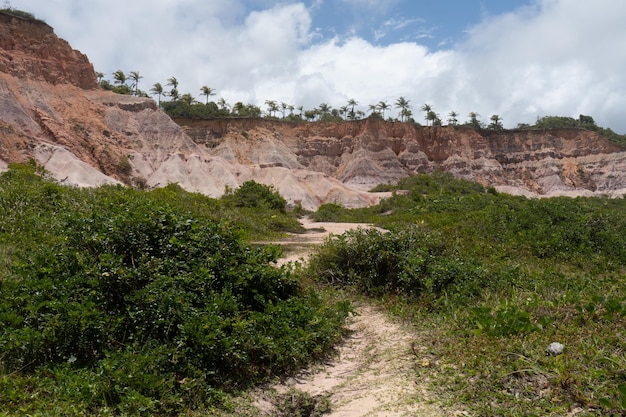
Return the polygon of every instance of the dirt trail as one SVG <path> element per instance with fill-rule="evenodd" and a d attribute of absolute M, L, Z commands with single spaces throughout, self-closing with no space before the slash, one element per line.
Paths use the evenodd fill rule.
<path fill-rule="evenodd" d="M 307 370 L 283 384 L 272 387 L 280 394 L 292 388 L 305 392 L 313 396 L 328 395 L 333 408 L 330 417 L 351 417 L 442 416 L 453 415 L 436 404 L 431 397 L 424 382 L 417 380 L 416 367 L 429 365 L 420 357 L 427 352 L 419 345 L 418 335 L 410 329 L 390 319 L 385 313 L 369 303 L 361 302 L 356 304 L 357 315 L 349 319 L 350 334 L 338 349 L 337 355 L 329 362 Z M 306 259 L 316 245 L 321 243 L 329 233 L 340 234 L 350 229 L 370 226 L 362 224 L 330 223 L 314 223 L 306 219 L 302 224 L 312 232 L 294 236 L 281 243 L 291 248 L 283 262 Z M 267 402 L 261 400 L 256 404 L 271 415 Z"/>

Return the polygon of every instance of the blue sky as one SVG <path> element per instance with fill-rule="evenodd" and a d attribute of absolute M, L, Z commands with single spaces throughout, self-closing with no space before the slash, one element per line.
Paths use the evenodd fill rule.
<path fill-rule="evenodd" d="M 341 36 L 358 36 L 372 43 L 386 45 L 399 42 L 414 42 L 422 44 L 434 50 L 448 48 L 464 39 L 466 29 L 477 24 L 484 20 L 529 4 L 530 0 L 397 0 L 393 1 L 343 0 L 328 0 L 323 2 L 318 2 L 319 6 L 313 6 L 314 2 L 309 2 L 312 8 L 313 27 L 326 37 Z M 268 2 L 260 1 L 251 1 L 252 4 L 262 4 Z"/>
<path fill-rule="evenodd" d="M 556 115 L 576 117 L 580 114 L 591 115 L 600 124 L 626 134 L 626 0 L 360 0 L 42 0 L 11 0 L 11 6 L 31 12 L 51 25 L 57 34 L 90 58 L 95 68 L 110 79 L 114 70 L 139 71 L 143 78 L 139 87 L 147 91 L 156 81 L 164 84 L 171 75 L 178 78 L 180 91 L 200 99 L 200 87 L 207 84 L 231 105 L 238 101 L 256 104 L 264 109 L 266 99 L 312 109 L 324 102 L 337 109 L 355 98 L 363 111 L 382 100 L 392 105 L 401 95 L 411 102 L 415 119 L 424 122 L 419 107 L 429 102 L 444 121 L 452 110 L 465 122 L 469 112 L 478 112 L 484 122 L 497 113 L 508 128 L 522 122 L 533 123 L 539 116 Z"/>

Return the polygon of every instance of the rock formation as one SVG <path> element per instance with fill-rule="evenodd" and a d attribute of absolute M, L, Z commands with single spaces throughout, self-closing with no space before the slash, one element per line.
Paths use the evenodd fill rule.
<path fill-rule="evenodd" d="M 288 123 L 279 121 L 223 119 L 207 121 L 177 120 L 196 143 L 210 147 L 212 153 L 234 163 L 251 164 L 321 172 L 351 186 L 370 187 L 376 184 L 395 182 L 401 178 L 421 172 L 448 171 L 459 177 L 474 180 L 510 193 L 532 195 L 596 195 L 619 196 L 626 192 L 626 149 L 608 141 L 596 133 L 581 129 L 479 131 L 468 127 L 425 127 L 399 122 L 388 122 L 376 119 L 337 123 Z"/>
<path fill-rule="evenodd" d="M 93 68 L 85 56 L 57 37 L 45 23 L 0 13 L 0 171 L 13 162 L 24 162 L 33 157 L 61 182 L 81 186 L 94 186 L 111 183 L 156 187 L 175 182 L 188 190 L 218 197 L 228 187 L 235 188 L 250 179 L 275 186 L 288 201 L 312 210 L 324 202 L 334 202 L 353 207 L 375 204 L 382 195 L 365 191 L 374 184 L 392 182 L 417 172 L 449 171 L 460 177 L 474 179 L 507 192 L 534 195 L 622 195 L 626 190 L 626 151 L 595 134 L 584 130 L 524 131 L 484 131 L 455 127 L 426 127 L 375 120 L 335 123 L 290 123 L 259 119 L 226 119 L 203 121 L 182 120 L 172 121 L 151 99 L 120 95 L 100 90 Z"/>

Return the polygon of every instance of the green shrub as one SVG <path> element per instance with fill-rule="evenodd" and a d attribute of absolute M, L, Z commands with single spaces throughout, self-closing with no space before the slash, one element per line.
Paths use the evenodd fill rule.
<path fill-rule="evenodd" d="M 243 388 L 275 375 L 292 372 L 328 351 L 341 335 L 341 326 L 351 307 L 345 302 L 328 304 L 317 293 L 303 287 L 287 268 L 275 268 L 278 247 L 253 248 L 242 241 L 236 230 L 215 219 L 214 201 L 186 194 L 174 187 L 152 194 L 122 187 L 107 186 L 85 191 L 51 184 L 30 169 L 16 169 L 0 176 L 0 206 L 21 209 L 0 212 L 0 230 L 11 237 L 9 259 L 2 262 L 11 267 L 0 283 L 0 408 L 10 413 L 39 413 L 47 402 L 64 415 L 78 405 L 89 414 L 108 413 L 132 415 L 174 414 L 220 401 L 222 391 Z M 180 200 L 194 203 L 189 206 L 198 216 L 178 208 Z M 22 248 L 24 237 L 38 240 Z M 22 390 L 11 389 L 10 382 L 26 387 Z"/>
<path fill-rule="evenodd" d="M 370 295 L 395 294 L 401 293 L 413 297 L 424 294 L 439 295 L 453 287 L 457 287 L 457 291 L 470 295 L 484 278 L 484 274 L 474 258 L 462 256 L 457 252 L 446 247 L 440 236 L 415 226 L 393 232 L 384 232 L 374 229 L 357 229 L 327 240 L 324 244 L 312 257 L 307 268 L 307 274 L 318 280 L 340 286 L 354 286 Z"/>
<path fill-rule="evenodd" d="M 252 180 L 245 182 L 238 188 L 233 191 L 228 189 L 224 198 L 225 200 L 230 201 L 237 207 L 256 208 L 267 208 L 273 210 L 277 210 L 284 213 L 286 209 L 286 200 L 276 191 L 274 187 L 258 183 Z"/>

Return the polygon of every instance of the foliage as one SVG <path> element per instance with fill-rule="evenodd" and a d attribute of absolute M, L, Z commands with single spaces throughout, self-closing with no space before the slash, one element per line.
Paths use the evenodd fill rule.
<path fill-rule="evenodd" d="M 45 23 L 43 20 L 38 19 L 31 13 L 24 11 L 8 6 L 9 7 L 4 7 L 0 9 L 0 13 L 8 14 L 9 15 L 34 22 Z"/>
<path fill-rule="evenodd" d="M 501 194 L 472 182 L 453 179 L 448 173 L 409 177 L 395 186 L 388 185 L 377 188 L 393 193 L 377 207 L 349 210 L 340 207 L 320 208 L 321 217 L 341 220 L 373 223 L 386 228 L 388 232 L 360 230 L 329 239 L 313 257 L 305 272 L 324 283 L 353 288 L 379 300 L 393 311 L 414 322 L 439 365 L 417 370 L 418 376 L 431 380 L 443 396 L 450 395 L 455 408 L 460 403 L 475 415 L 564 415 L 577 406 L 584 409 L 584 415 L 623 415 L 626 360 L 623 353 L 626 348 L 626 287 L 623 272 L 626 268 L 626 220 L 623 215 L 626 205 L 625 199 L 577 198 L 530 199 Z M 554 340 L 565 344 L 565 353 L 556 357 L 546 356 L 545 349 Z"/>
<path fill-rule="evenodd" d="M 211 216 L 221 203 L 195 195 L 185 195 L 177 186 L 149 193 L 121 187 L 107 186 L 89 190 L 63 187 L 45 180 L 34 166 L 13 166 L 0 177 L 0 232 L 4 247 L 2 263 L 9 267 L 0 282 L 0 407 L 9 414 L 73 414 L 174 415 L 184 411 L 221 403 L 225 391 L 243 388 L 278 374 L 290 373 L 328 351 L 341 335 L 341 326 L 350 308 L 345 302 L 325 302 L 319 294 L 302 286 L 288 268 L 271 266 L 278 253 L 277 247 L 254 248 L 247 245 L 233 228 Z"/>
<path fill-rule="evenodd" d="M 611 141 L 621 145 L 626 145 L 626 135 L 621 135 L 616 133 L 609 128 L 604 128 L 597 125 L 591 116 L 583 115 L 581 114 L 577 120 L 571 117 L 553 116 L 545 116 L 537 119 L 536 125 L 518 125 L 518 128 L 531 129 L 544 129 L 567 128 L 580 128 L 590 130 L 596 132 Z"/>
<path fill-rule="evenodd" d="M 278 211 L 285 212 L 286 208 L 286 201 L 273 186 L 258 183 L 252 180 L 243 183 L 240 187 L 235 190 L 227 189 L 224 199 L 231 202 L 237 207 L 242 207 L 253 208 L 264 207 Z"/>

